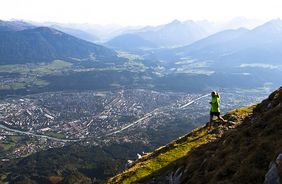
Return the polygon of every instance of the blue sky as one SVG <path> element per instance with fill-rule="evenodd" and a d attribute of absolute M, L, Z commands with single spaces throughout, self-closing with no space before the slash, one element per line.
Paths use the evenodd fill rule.
<path fill-rule="evenodd" d="M 46 21 L 50 21 L 64 23 L 85 23 L 96 24 L 143 25 L 153 25 L 166 23 L 175 19 L 182 20 L 189 20 L 187 19 L 198 20 L 207 19 L 211 21 L 222 21 L 236 17 L 244 17 L 254 19 L 268 20 L 282 17 L 282 0 L 192 0 L 108 0 L 1 0 L 0 13 L 0 19 L 4 20 L 15 19 L 31 20 L 39 22 Z"/>

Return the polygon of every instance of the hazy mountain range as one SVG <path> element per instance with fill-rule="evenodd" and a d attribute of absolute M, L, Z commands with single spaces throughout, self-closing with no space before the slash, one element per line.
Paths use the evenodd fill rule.
<path fill-rule="evenodd" d="M 281 62 L 282 54 L 281 50 L 282 44 L 282 21 L 279 19 L 268 22 L 262 25 L 250 30 L 242 28 L 234 30 L 228 30 L 220 32 L 198 41 L 190 45 L 183 47 L 177 48 L 170 51 L 180 57 L 190 57 L 205 60 L 212 60 L 228 65 L 235 65 L 239 63 L 257 63 L 274 64 L 278 64 Z"/>
<path fill-rule="evenodd" d="M 206 33 L 210 34 L 228 29 L 237 29 L 243 27 L 251 29 L 263 23 L 265 21 L 243 18 L 245 17 L 238 17 L 228 21 L 222 22 L 211 22 L 206 20 L 198 21 L 187 20 L 182 22 L 177 20 L 162 25 L 148 26 L 130 26 L 108 25 L 103 25 L 82 24 L 65 24 L 53 22 L 39 23 L 33 23 L 34 25 L 43 26 L 53 27 L 60 30 L 70 34 L 72 33 L 65 30 L 69 29 L 73 29 L 82 31 L 87 33 L 93 36 L 97 37 L 99 42 L 106 42 L 112 39 L 117 36 L 120 36 L 124 34 L 132 33 L 144 36 L 144 38 L 153 39 L 159 42 L 161 42 L 161 46 L 166 47 L 177 46 L 190 43 L 197 38 L 201 38 L 200 34 L 204 31 L 206 37 Z M 188 38 L 183 36 L 193 33 L 194 35 L 197 30 L 202 32 Z M 181 40 L 170 34 L 179 34 L 180 32 L 179 38 L 181 35 L 184 39 L 184 41 Z M 169 38 L 161 38 L 166 35 Z M 169 41 L 164 43 L 163 41 Z M 154 40 L 147 40 L 152 41 Z"/>
<path fill-rule="evenodd" d="M 53 22 L 45 22 L 41 23 L 35 22 L 27 22 L 15 20 L 11 21 L 1 21 L 0 24 L 1 29 L 5 30 L 8 25 L 9 29 L 14 26 L 13 30 L 22 30 L 27 28 L 36 27 L 51 27 L 64 32 L 85 40 L 97 43 L 107 42 L 116 37 L 120 37 L 124 39 L 124 41 L 129 41 L 123 37 L 123 34 L 129 34 L 137 35 L 159 47 L 173 47 L 177 46 L 186 45 L 205 37 L 211 34 L 228 29 L 236 29 L 242 27 L 249 28 L 253 28 L 258 25 L 264 21 L 248 19 L 242 17 L 238 17 L 226 22 L 212 22 L 204 20 L 202 21 L 195 21 L 189 20 L 181 22 L 182 21 L 175 20 L 167 24 L 160 25 L 154 26 L 144 26 L 146 27 L 138 26 L 129 26 L 107 25 L 106 26 L 87 24 L 65 24 Z M 118 46 L 115 43 L 114 47 Z M 110 44 L 107 45 L 111 46 Z"/>
<path fill-rule="evenodd" d="M 138 38 L 144 40 L 137 46 L 140 46 L 136 48 L 150 47 L 150 43 L 148 46 L 148 42 L 151 42 L 151 48 L 158 47 L 158 48 L 165 47 L 173 47 L 181 45 L 186 45 L 205 37 L 212 33 L 206 29 L 199 24 L 192 21 L 182 22 L 176 20 L 168 24 L 155 27 L 148 27 L 137 30 L 131 32 L 131 36 L 129 39 L 123 35 L 117 36 L 105 44 L 114 48 L 125 49 L 122 44 L 127 42 L 134 36 L 136 40 Z"/>
<path fill-rule="evenodd" d="M 145 44 L 142 44 L 142 42 L 147 41 L 151 42 L 155 47 L 150 48 L 155 48 L 156 46 L 160 48 L 167 47 L 165 48 L 173 47 L 177 47 L 190 44 L 217 32 L 222 31 L 228 29 L 237 29 L 243 27 L 248 28 L 252 28 L 260 24 L 262 21 L 251 20 L 243 18 L 237 18 L 228 22 L 222 23 L 215 23 L 207 21 L 194 21 L 190 20 L 182 22 L 175 20 L 167 24 L 156 26 L 148 26 L 140 29 L 128 31 L 124 34 L 119 35 L 105 44 L 108 46 L 119 49 L 128 49 L 123 46 L 124 42 L 129 42 L 128 37 L 124 36 L 130 33 L 131 37 L 135 36 L 135 39 L 140 38 L 144 39 L 138 45 L 142 48 L 148 48 L 149 45 Z"/>
<path fill-rule="evenodd" d="M 111 39 L 104 45 L 119 50 L 132 51 L 136 50 L 161 49 L 160 51 L 156 51 L 155 58 L 163 60 L 177 60 L 181 58 L 191 58 L 201 60 L 209 60 L 226 63 L 229 65 L 231 61 L 233 65 L 249 63 L 269 63 L 274 64 L 279 62 L 282 55 L 280 51 L 282 40 L 282 20 L 273 20 L 251 29 L 244 28 L 234 29 L 230 29 L 217 32 L 218 30 L 223 29 L 224 26 L 211 23 L 207 21 L 189 21 L 181 22 L 176 20 L 168 24 L 153 27 L 150 26 L 138 29 L 129 29 L 124 31 L 125 33 Z M 82 30 L 77 28 L 70 28 L 66 26 L 62 26 L 52 23 L 52 28 L 38 28 L 32 24 L 21 21 L 0 21 L 0 36 L 2 48 L 0 51 L 1 63 L 10 62 L 17 63 L 17 60 L 28 61 L 51 60 L 55 58 L 69 58 L 85 59 L 92 53 L 96 53 L 95 58 L 103 58 L 105 54 L 110 55 L 114 53 L 103 47 L 91 43 L 100 40 L 95 34 L 86 31 L 87 25 Z M 234 27 L 244 25 L 251 28 L 255 23 L 246 19 L 239 18 L 231 21 L 224 27 Z M 175 47 L 180 45 L 185 45 L 181 47 Z M 168 48 L 163 51 L 162 48 Z M 83 41 L 86 40 L 91 42 Z"/>

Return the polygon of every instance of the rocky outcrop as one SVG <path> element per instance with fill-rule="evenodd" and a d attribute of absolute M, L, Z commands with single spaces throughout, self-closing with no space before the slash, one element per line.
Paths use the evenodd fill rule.
<path fill-rule="evenodd" d="M 280 184 L 281 182 L 281 177 L 282 161 L 282 153 L 280 154 L 279 154 L 275 161 L 271 162 L 270 165 L 269 169 L 265 177 L 265 179 L 264 184 Z"/>

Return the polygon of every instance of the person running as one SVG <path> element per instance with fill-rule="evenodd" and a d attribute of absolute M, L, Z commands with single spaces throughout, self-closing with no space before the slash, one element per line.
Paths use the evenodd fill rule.
<path fill-rule="evenodd" d="M 208 125 L 209 131 L 211 128 L 211 126 L 214 115 L 215 116 L 219 119 L 224 122 L 228 122 L 227 121 L 223 119 L 220 115 L 220 97 L 219 93 L 218 93 L 215 91 L 214 90 L 211 94 L 212 99 L 211 100 L 210 105 L 211 103 L 210 116 L 210 117 Z"/>

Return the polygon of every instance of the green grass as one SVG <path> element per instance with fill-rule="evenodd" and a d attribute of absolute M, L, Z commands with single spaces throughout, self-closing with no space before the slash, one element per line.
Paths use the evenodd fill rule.
<path fill-rule="evenodd" d="M 26 86 L 26 82 L 14 82 L 16 83 L 11 83 L 10 88 L 11 89 L 16 90 L 20 89 L 24 89 Z"/>
<path fill-rule="evenodd" d="M 138 60 L 142 60 L 143 58 L 142 56 L 138 55 L 125 52 L 118 51 L 118 56 L 124 58 L 128 59 L 128 62 L 124 64 L 124 66 L 127 70 L 139 72 L 141 71 L 145 71 L 147 69 L 145 65 L 143 63 L 136 61 Z"/>
<path fill-rule="evenodd" d="M 59 60 L 55 60 L 50 63 L 44 64 L 29 64 L 24 65 L 20 64 L 8 65 L 0 65 L 0 72 L 16 73 L 21 74 L 32 74 L 43 75 L 55 73 L 59 72 L 59 71 L 67 69 L 71 67 L 73 65 L 70 63 L 65 61 Z"/>
<path fill-rule="evenodd" d="M 43 87 L 48 85 L 49 83 L 44 80 L 37 79 L 32 83 L 36 86 L 39 87 Z"/>
<path fill-rule="evenodd" d="M 70 63 L 65 61 L 59 60 L 54 60 L 54 61 L 46 65 L 39 66 L 33 69 L 32 72 L 33 72 L 40 75 L 45 75 L 57 73 L 63 70 L 70 68 L 73 65 Z"/>
<path fill-rule="evenodd" d="M 128 184 L 133 183 L 144 177 L 148 176 L 157 171 L 167 166 L 186 155 L 193 149 L 199 146 L 208 142 L 217 136 L 214 134 L 207 134 L 206 130 L 199 129 L 192 132 L 187 138 L 186 136 L 179 139 L 179 140 L 184 139 L 188 139 L 181 143 L 177 143 L 178 141 L 169 144 L 168 146 L 172 148 L 167 151 L 162 152 L 166 147 L 162 147 L 157 150 L 161 153 L 151 159 L 152 154 L 147 156 L 149 159 L 141 162 L 138 162 L 130 168 L 120 175 L 108 182 Z M 143 159 L 146 159 L 146 156 Z"/>
<path fill-rule="evenodd" d="M 124 67 L 128 70 L 134 72 L 142 72 L 146 70 L 147 68 L 143 63 L 135 61 L 136 60 L 129 60 L 128 62 L 124 64 Z"/>
<path fill-rule="evenodd" d="M 39 87 L 39 88 L 47 86 L 49 83 L 39 78 L 40 77 L 47 75 L 56 75 L 60 74 L 64 71 L 70 70 L 72 66 L 72 64 L 68 62 L 60 60 L 55 60 L 50 63 L 44 64 L 30 64 L 22 65 L 18 64 L 14 65 L 0 65 L 0 72 L 2 72 L 14 74 L 19 74 L 19 76 L 8 78 L 7 82 L 2 82 L 0 86 L 0 90 L 11 90 L 9 89 L 16 90 L 23 89 L 31 87 Z"/>
<path fill-rule="evenodd" d="M 56 138 L 62 139 L 66 138 L 64 134 L 62 133 L 60 133 L 52 131 L 48 131 L 44 133 L 44 135 Z"/>
<path fill-rule="evenodd" d="M 35 77 L 22 77 L 20 78 L 19 78 L 15 81 L 7 83 L 1 84 L 0 86 L 0 90 L 10 89 L 15 90 L 24 89 L 31 86 L 35 86 L 40 88 L 43 87 L 47 86 L 49 83 L 44 80 L 39 79 Z"/>
<path fill-rule="evenodd" d="M 139 59 L 143 59 L 143 57 L 139 55 L 133 54 L 132 54 L 125 52 L 119 51 L 118 53 L 118 57 L 126 58 L 126 59 L 130 60 L 130 61 Z"/>
<path fill-rule="evenodd" d="M 6 142 L 8 143 L 4 142 L 6 143 L 0 143 L 0 145 L 3 149 L 4 151 L 8 151 L 15 148 L 16 144 L 13 142 Z"/>
<path fill-rule="evenodd" d="M 0 143 L 0 147 L 5 151 L 10 151 L 16 148 L 17 147 L 17 143 L 21 140 L 21 136 L 8 136 L 6 140 L 1 140 Z"/>
<path fill-rule="evenodd" d="M 137 182 L 147 177 L 149 177 L 162 171 L 163 168 L 170 167 L 176 161 L 185 157 L 190 154 L 191 150 L 193 150 L 200 146 L 205 144 L 211 142 L 221 136 L 225 130 L 224 125 L 219 124 L 220 126 L 213 127 L 215 128 L 213 129 L 220 130 L 213 134 L 208 134 L 208 129 L 205 127 L 198 128 L 192 131 L 188 134 L 176 140 L 165 146 L 161 147 L 155 151 L 149 154 L 144 156 L 140 159 L 133 163 L 133 165 L 122 173 L 110 179 L 107 183 L 117 183 L 128 184 Z M 241 122 L 240 120 L 245 117 L 252 113 L 254 106 L 244 107 L 246 108 L 237 109 L 226 114 L 225 118 L 229 118 L 236 123 L 233 125 L 236 126 Z M 231 118 L 238 115 L 237 119 Z"/>
<path fill-rule="evenodd" d="M 249 106 L 241 108 L 236 109 L 231 111 L 227 113 L 225 113 L 227 114 L 223 117 L 229 119 L 233 121 L 240 121 L 246 117 L 247 116 L 251 114 L 253 110 L 257 105 L 252 105 L 250 106 Z"/>
<path fill-rule="evenodd" d="M 0 72 L 11 73 L 17 73 L 26 74 L 30 72 L 30 67 L 27 65 L 15 64 L 13 65 L 0 65 Z"/>

